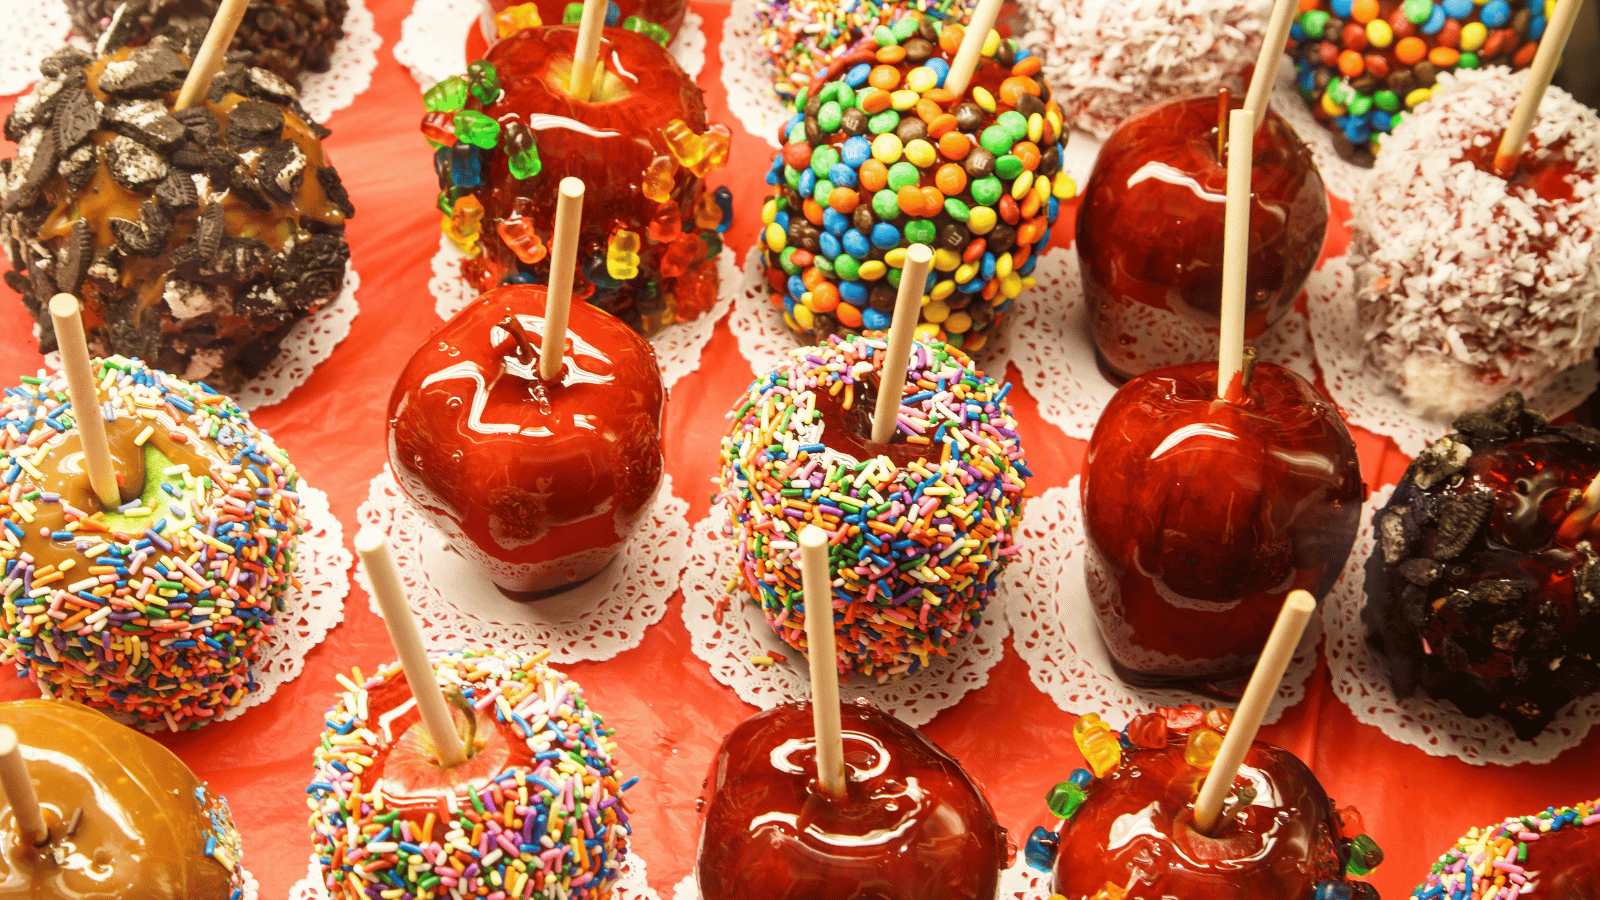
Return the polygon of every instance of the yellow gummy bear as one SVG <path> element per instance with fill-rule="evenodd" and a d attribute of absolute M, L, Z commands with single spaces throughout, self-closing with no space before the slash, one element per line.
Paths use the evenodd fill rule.
<path fill-rule="evenodd" d="M 695 213 L 695 227 L 705 230 L 714 230 L 721 224 L 722 212 L 713 194 L 707 192 L 701 198 L 697 205 Z"/>
<path fill-rule="evenodd" d="M 1091 898 L 1091 900 L 1123 900 L 1125 893 L 1124 889 L 1111 882 L 1107 881 Z"/>
<path fill-rule="evenodd" d="M 727 127 L 720 124 L 712 125 L 704 135 L 696 134 L 684 121 L 675 119 L 662 129 L 662 135 L 674 160 L 697 177 L 702 177 L 710 171 L 726 164 L 731 147 L 731 133 Z"/>
<path fill-rule="evenodd" d="M 528 28 L 539 27 L 542 23 L 536 4 L 531 2 L 509 7 L 496 14 L 494 20 L 498 37 L 503 39 Z"/>
<path fill-rule="evenodd" d="M 1188 735 L 1185 750 L 1185 759 L 1192 766 L 1208 769 L 1212 767 L 1223 742 L 1222 735 L 1211 729 L 1202 727 L 1192 730 Z"/>
<path fill-rule="evenodd" d="M 461 251 L 473 256 L 476 252 L 476 246 L 479 239 L 484 210 L 480 202 L 473 195 L 467 195 L 457 201 L 451 214 L 443 219 L 441 226 L 445 234 Z"/>
<path fill-rule="evenodd" d="M 650 163 L 645 173 L 642 186 L 642 191 L 646 198 L 658 203 L 665 202 L 670 199 L 674 187 L 675 165 L 672 159 L 665 156 L 657 156 Z"/>
<path fill-rule="evenodd" d="M 606 263 L 608 274 L 613 278 L 619 280 L 627 280 L 637 277 L 638 273 L 640 240 L 639 235 L 626 229 L 620 229 L 612 235 L 608 244 Z"/>

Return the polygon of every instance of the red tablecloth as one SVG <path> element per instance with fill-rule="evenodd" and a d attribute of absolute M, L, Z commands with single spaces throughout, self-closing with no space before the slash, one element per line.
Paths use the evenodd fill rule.
<path fill-rule="evenodd" d="M 416 126 L 423 111 L 419 88 L 390 53 L 412 0 L 369 0 L 385 43 L 371 89 L 327 123 L 334 133 L 326 144 L 359 211 L 349 227 L 362 311 L 346 341 L 287 401 L 256 414 L 314 485 L 330 493 L 334 512 L 349 526 L 384 458 L 385 401 L 401 363 L 438 323 L 427 283 L 438 237 L 434 174 Z M 1320 670 L 1307 700 L 1262 734 L 1306 759 L 1338 802 L 1357 804 L 1388 858 L 1373 877 L 1385 897 L 1404 897 L 1437 855 L 1473 824 L 1600 795 L 1600 730 L 1547 766 L 1483 767 L 1428 756 L 1359 723 L 1333 695 Z M 691 651 L 676 605 L 637 648 L 611 661 L 570 666 L 619 737 L 622 765 L 643 779 L 631 793 L 636 848 L 648 862 L 654 888 L 664 894 L 692 868 L 699 827 L 694 803 L 722 735 L 754 711 L 713 678 Z M 264 898 L 280 898 L 304 874 L 310 845 L 303 795 L 324 710 L 336 689 L 333 674 L 358 665 L 368 671 L 392 656 L 383 627 L 359 589 L 352 589 L 344 622 L 308 657 L 304 674 L 268 702 L 234 721 L 160 739 L 229 799 L 244 836 L 246 865 L 260 878 Z M 925 733 L 961 760 L 984 785 L 998 815 L 1019 845 L 1033 827 L 1048 820 L 1043 793 L 1082 762 L 1070 736 L 1074 719 L 1032 686 L 1024 663 L 1009 649 L 988 683 L 928 724 Z M 706 514 L 726 407 L 753 377 L 723 322 L 705 353 L 703 367 L 673 389 L 667 423 L 668 467 L 695 520 Z M 707 64 L 699 79 L 714 117 L 734 129 L 733 165 L 710 180 L 733 188 L 737 208 L 729 243 L 743 256 L 755 234 L 769 147 L 727 115 L 718 52 L 727 5 L 699 0 L 690 5 L 705 18 Z M 1035 490 L 1064 485 L 1081 469 L 1084 447 L 1039 419 L 1036 403 L 1019 388 L 1011 393 L 1023 419 Z M 0 289 L 0 371 L 7 380 L 34 371 L 40 364 L 27 315 L 9 291 Z M 1388 440 L 1357 432 L 1363 470 L 1371 486 L 1395 482 L 1407 462 Z M 1347 208 L 1335 202 L 1330 253 L 1343 251 Z M 28 682 L 7 680 L 0 696 L 9 699 L 34 695 Z M 1055 241 L 1069 246 L 1074 206 L 1068 205 Z"/>

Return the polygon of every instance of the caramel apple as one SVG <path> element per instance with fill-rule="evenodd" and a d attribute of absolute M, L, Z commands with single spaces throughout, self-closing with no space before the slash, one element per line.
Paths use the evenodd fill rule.
<path fill-rule="evenodd" d="M 399 889 L 411 896 L 427 896 L 444 878 L 452 881 L 450 897 L 511 896 L 600 900 L 610 896 L 628 852 L 630 828 L 623 790 L 630 785 L 614 768 L 615 743 L 577 684 L 533 657 L 512 652 L 459 651 L 435 655 L 432 663 L 438 682 L 452 702 L 452 717 L 468 755 L 464 764 L 443 767 L 400 664 L 390 664 L 360 684 L 344 678 L 346 690 L 326 715 L 324 737 L 314 753 L 316 772 L 308 793 L 314 848 L 330 897 L 355 900 Z M 481 850 L 476 834 L 493 850 Z"/>
<path fill-rule="evenodd" d="M 1253 741 L 1235 778 L 1224 813 L 1207 835 L 1193 827 L 1195 799 L 1229 718 L 1224 710 L 1203 711 L 1190 706 L 1137 716 L 1120 736 L 1088 715 L 1074 729 L 1097 775 L 1081 768 L 1050 791 L 1046 799 L 1052 814 L 1064 820 L 1055 835 L 1040 827 L 1029 840 L 1029 863 L 1052 871 L 1053 890 L 1067 900 L 1315 900 L 1377 897 L 1369 884 L 1347 881 L 1346 874 L 1366 874 L 1383 856 L 1368 836 L 1342 832 L 1361 828 L 1353 809 L 1339 813 L 1310 769 L 1290 752 L 1260 741 Z"/>
<path fill-rule="evenodd" d="M 394 387 L 389 404 L 389 458 L 403 493 L 449 540 L 452 548 L 486 569 L 505 593 L 521 595 L 555 591 L 601 572 L 644 519 L 662 479 L 664 462 L 660 434 L 666 394 L 651 346 L 624 323 L 584 303 L 572 303 L 561 378 L 552 382 L 539 377 L 546 294 L 542 286 L 512 285 L 484 294 L 437 330 L 411 358 Z"/>
<path fill-rule="evenodd" d="M 606 310 L 647 335 L 710 308 L 717 291 L 714 258 L 723 246 L 717 232 L 726 224 L 721 200 L 706 191 L 703 176 L 726 163 L 730 137 L 725 125 L 708 125 L 701 91 L 664 48 L 646 36 L 622 29 L 604 29 L 599 56 L 601 72 L 587 101 L 568 94 L 578 27 L 557 25 L 523 29 L 497 43 L 462 76 L 449 77 L 427 92 L 422 132 L 433 147 L 444 233 L 468 256 L 462 272 L 481 291 L 509 281 L 548 283 L 557 184 L 566 176 L 586 183 L 590 196 L 578 247 L 574 297 Z"/>
<path fill-rule="evenodd" d="M 212 793 L 175 755 L 154 740 L 91 709 L 62 700 L 23 700 L 0 703 L 0 724 L 16 731 L 28 778 L 32 782 L 49 836 L 41 846 L 21 833 L 8 801 L 0 811 L 0 898 L 139 898 L 143 900 L 232 900 L 244 884 L 240 839 L 224 799 Z"/>
<path fill-rule="evenodd" d="M 1216 358 L 1224 255 L 1222 235 L 1226 200 L 1226 159 L 1219 154 L 1218 125 L 1229 107 L 1213 95 L 1173 100 L 1150 107 L 1124 120 L 1105 142 L 1083 191 L 1078 213 L 1076 246 L 1098 359 L 1106 374 L 1119 382 L 1160 367 Z M 1327 198 L 1309 152 L 1280 117 L 1269 111 L 1254 137 L 1248 273 L 1245 300 L 1246 340 L 1256 339 L 1288 313 L 1320 253 L 1327 227 Z"/>
<path fill-rule="evenodd" d="M 1333 585 L 1354 542 L 1364 493 L 1354 445 L 1336 407 L 1300 376 L 1283 367 L 1257 363 L 1239 403 L 1217 399 L 1215 362 L 1164 368 L 1135 378 L 1120 389 L 1103 412 L 1091 438 L 1082 485 L 1089 589 L 1103 637 L 1119 674 L 1130 683 L 1153 686 L 1173 681 L 1205 682 L 1229 694 L 1233 689 L 1216 684 L 1248 673 L 1289 590 L 1302 587 L 1319 598 Z"/>
<path fill-rule="evenodd" d="M 817 786 L 812 711 L 809 703 L 787 703 L 753 716 L 735 729 L 720 748 L 707 784 L 708 801 L 696 868 L 701 899 L 712 900 L 829 900 L 870 896 L 882 900 L 993 900 L 1008 854 L 1006 838 L 982 793 L 957 762 L 908 725 L 862 702 L 841 708 L 847 795 L 839 801 L 826 796 Z"/>

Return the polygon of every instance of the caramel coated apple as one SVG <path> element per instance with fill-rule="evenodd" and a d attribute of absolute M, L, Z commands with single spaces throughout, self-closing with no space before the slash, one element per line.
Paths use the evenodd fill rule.
<path fill-rule="evenodd" d="M 1077 221 L 1076 245 L 1098 358 L 1107 375 L 1121 381 L 1160 367 L 1216 358 L 1222 280 L 1223 230 L 1226 200 L 1226 159 L 1218 154 L 1219 99 L 1214 95 L 1158 103 L 1126 119 L 1104 143 L 1085 187 Z M 1282 119 L 1270 111 L 1254 138 L 1245 337 L 1253 341 L 1289 312 L 1324 243 L 1328 213 L 1325 189 L 1309 152 Z"/>
<path fill-rule="evenodd" d="M 1153 686 L 1174 681 L 1218 682 L 1248 674 L 1289 591 L 1303 588 L 1319 598 L 1332 587 L 1354 543 L 1364 494 L 1355 447 L 1336 407 L 1298 374 L 1270 363 L 1256 365 L 1241 403 L 1216 399 L 1216 363 L 1198 363 L 1150 372 L 1123 385 L 1105 409 L 1090 440 L 1082 491 L 1087 543 L 1088 586 L 1102 633 L 1119 674 L 1130 683 Z"/>
<path fill-rule="evenodd" d="M 489 291 L 435 331 L 411 359 L 394 387 L 389 406 L 389 458 L 403 492 L 449 540 L 453 549 L 489 570 L 494 582 L 509 594 L 536 594 L 560 589 L 594 576 L 608 564 L 645 517 L 661 481 L 664 461 L 659 437 L 666 393 L 651 345 L 620 321 L 584 303 L 572 302 L 564 367 L 558 382 L 546 382 L 538 376 L 545 298 L 543 286 L 513 285 Z"/>
<path fill-rule="evenodd" d="M 847 797 L 838 802 L 822 794 L 815 777 L 815 748 L 811 705 L 788 703 L 755 715 L 733 730 L 719 751 L 708 786 L 710 795 L 696 870 L 702 900 L 993 900 L 1008 853 L 1006 839 L 981 791 L 952 759 L 913 728 L 867 705 L 847 705 L 842 708 Z"/>

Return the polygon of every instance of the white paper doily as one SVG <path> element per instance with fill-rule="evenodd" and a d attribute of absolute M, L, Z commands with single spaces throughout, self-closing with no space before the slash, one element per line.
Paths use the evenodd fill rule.
<path fill-rule="evenodd" d="M 1322 606 L 1327 639 L 1326 652 L 1333 690 L 1360 722 L 1381 729 L 1389 738 L 1418 748 L 1432 756 L 1452 756 L 1474 765 L 1544 764 L 1581 742 L 1600 717 L 1600 694 L 1570 702 L 1533 741 L 1518 740 L 1508 722 L 1492 715 L 1472 719 L 1459 712 L 1454 705 L 1418 694 L 1402 701 L 1396 698 L 1380 663 L 1365 641 L 1365 631 L 1360 614 L 1365 602 L 1364 566 L 1374 550 L 1373 517 L 1388 502 L 1393 486 L 1374 492 L 1363 508 L 1362 528 L 1342 576 Z"/>
<path fill-rule="evenodd" d="M 65 4 L 59 0 L 0 0 L 0 20 L 8 24 L 0 33 L 0 96 L 23 92 L 39 78 L 38 65 L 47 56 L 69 42 L 88 49 L 90 42 L 72 32 L 72 22 Z M 373 16 L 363 0 L 351 0 L 343 26 L 344 35 L 334 47 L 328 72 L 302 75 L 302 105 L 315 121 L 324 122 L 335 112 L 349 106 L 370 84 L 382 40 L 375 30 Z"/>
<path fill-rule="evenodd" d="M 997 900 L 1049 900 L 1053 892 L 1050 888 L 1050 874 L 1039 872 L 1028 867 L 1019 853 L 1013 865 L 1001 873 L 998 889 Z M 689 874 L 673 888 L 672 900 L 702 900 L 695 874 Z M 298 896 L 291 894 L 291 900 L 299 900 Z"/>
<path fill-rule="evenodd" d="M 605 660 L 639 645 L 647 628 L 662 620 L 689 557 L 687 503 L 673 495 L 671 475 L 666 475 L 649 516 L 611 565 L 585 584 L 530 604 L 505 598 L 481 568 L 449 549 L 444 536 L 421 516 L 401 491 L 388 464 L 370 484 L 368 497 L 357 510 L 358 522 L 385 529 L 412 608 L 423 627 L 424 639 L 430 648 L 478 647 L 486 649 L 531 645 L 549 648 L 551 663 L 564 664 L 582 660 Z M 372 596 L 365 570 L 357 568 L 356 581 Z M 374 613 L 380 613 L 375 601 L 368 601 Z"/>
<path fill-rule="evenodd" d="M 251 708 L 269 700 L 281 686 L 300 676 L 306 654 L 326 637 L 329 631 L 343 620 L 344 601 L 349 591 L 349 573 L 354 556 L 344 546 L 342 525 L 332 513 L 326 493 L 302 483 L 299 488 L 301 511 L 307 524 L 297 543 L 295 577 L 299 587 L 291 586 L 285 595 L 285 608 L 262 639 L 260 654 L 252 668 L 256 689 L 246 694 L 239 704 L 222 711 L 208 720 L 196 720 L 202 724 L 235 719 Z M 158 722 L 131 722 L 147 732 L 164 732 L 168 726 Z M 52 696 L 41 684 L 41 696 Z"/>
<path fill-rule="evenodd" d="M 242 900 L 259 900 L 259 892 L 260 888 L 258 880 L 247 870 L 242 870 Z"/>
<path fill-rule="evenodd" d="M 758 53 L 760 26 L 750 0 L 733 0 L 724 21 L 719 53 L 722 65 L 722 83 L 727 97 L 728 109 L 740 122 L 747 132 L 764 140 L 775 149 L 780 146 L 777 140 L 777 129 L 790 118 L 791 112 L 772 90 L 773 74 Z"/>
<path fill-rule="evenodd" d="M 1082 521 L 1079 478 L 1075 476 L 1066 488 L 1053 488 L 1030 500 L 1017 541 L 1024 549 L 1002 575 L 1011 602 L 1006 609 L 1017 653 L 1028 663 L 1031 681 L 1065 712 L 1075 715 L 1097 713 L 1114 729 L 1122 728 L 1137 715 L 1184 704 L 1215 705 L 1216 700 L 1178 689 L 1145 689 L 1128 686 L 1116 676 L 1098 628 L 1084 577 L 1085 539 Z M 1307 631 L 1263 720 L 1268 725 L 1304 699 L 1308 678 L 1315 668 L 1320 630 L 1314 622 Z"/>
<path fill-rule="evenodd" d="M 1449 431 L 1449 420 L 1435 419 L 1412 411 L 1378 372 L 1365 364 L 1364 328 L 1355 310 L 1354 270 L 1349 256 L 1325 260 L 1306 282 L 1311 333 L 1324 384 L 1352 425 L 1393 439 L 1403 454 L 1414 457 L 1430 442 Z M 1554 418 L 1578 406 L 1600 383 L 1594 359 L 1554 376 L 1547 387 L 1527 397 L 1528 405 Z"/>
<path fill-rule="evenodd" d="M 281 402 L 295 389 L 307 381 L 315 367 L 328 359 L 337 345 L 347 336 L 359 309 L 354 295 L 360 286 L 360 279 L 353 267 L 347 265 L 343 289 L 335 300 L 320 310 L 295 324 L 280 344 L 279 352 L 265 368 L 239 390 L 234 399 L 246 411 L 253 411 Z M 59 351 L 44 354 L 44 365 L 51 370 L 61 370 Z M 35 322 L 32 335 L 37 342 L 40 330 Z"/>
<path fill-rule="evenodd" d="M 417 0 L 402 24 L 401 37 L 393 49 L 395 59 L 408 69 L 413 78 L 424 91 L 445 78 L 464 73 L 467 67 L 466 46 L 469 34 L 479 26 L 479 18 L 485 8 L 482 0 Z M 703 17 L 689 10 L 679 33 L 666 47 L 691 79 L 697 79 L 704 66 L 706 45 Z"/>
<path fill-rule="evenodd" d="M 704 347 L 709 342 L 715 327 L 733 303 L 734 292 L 739 289 L 741 276 L 732 251 L 724 246 L 716 261 L 719 281 L 718 298 L 713 307 L 690 321 L 672 324 L 649 339 L 656 353 L 665 386 L 670 389 L 678 380 L 699 368 Z M 479 295 L 460 273 L 460 264 L 466 258 L 448 238 L 441 234 L 439 249 L 431 261 L 432 273 L 428 286 L 435 299 L 435 313 L 447 321 Z"/>
<path fill-rule="evenodd" d="M 623 865 L 621 876 L 612 889 L 611 900 L 660 900 L 659 895 L 648 886 L 646 861 L 636 852 L 630 849 Z M 322 869 L 316 856 L 312 855 L 309 860 L 306 877 L 292 885 L 288 894 L 288 900 L 332 900 L 325 887 Z M 246 900 L 255 900 L 247 896 Z"/>
<path fill-rule="evenodd" d="M 1333 137 L 1325 125 L 1316 120 L 1295 85 L 1295 67 L 1292 59 L 1284 58 L 1280 61 L 1273 93 L 1269 101 L 1273 110 L 1287 122 L 1309 149 L 1326 189 L 1335 196 L 1347 202 L 1351 201 L 1371 178 L 1371 169 L 1353 163 L 1341 156 L 1335 146 Z"/>
<path fill-rule="evenodd" d="M 741 585 L 729 588 L 739 576 L 733 544 L 721 534 L 727 516 L 723 505 L 715 504 L 710 515 L 694 525 L 688 566 L 683 576 L 683 621 L 689 632 L 693 652 L 709 665 L 712 676 L 734 689 L 743 700 L 763 710 L 797 698 L 811 697 L 809 673 L 803 654 L 780 641 Z M 881 684 L 865 677 L 844 678 L 838 688 L 845 703 L 864 696 L 883 711 L 917 728 L 927 723 L 939 712 L 956 704 L 964 695 L 987 684 L 990 670 L 1000 661 L 1007 628 L 1002 608 L 1009 600 L 1003 587 L 993 594 L 977 628 L 949 653 L 915 674 Z M 727 600 L 719 625 L 715 618 L 718 604 Z M 771 665 L 754 662 L 758 658 L 771 659 Z"/>

